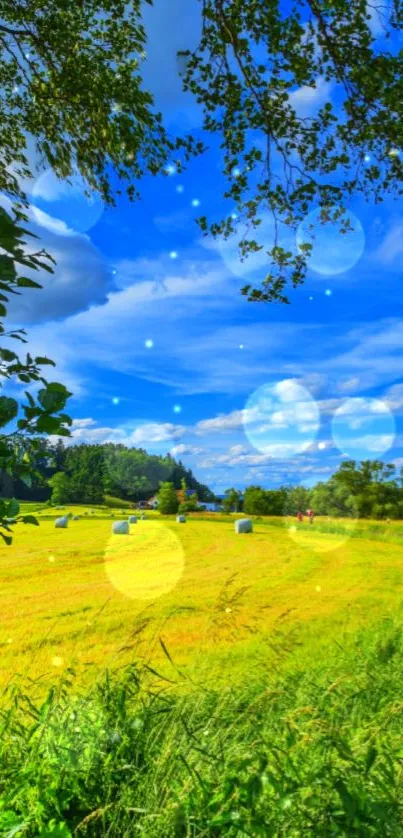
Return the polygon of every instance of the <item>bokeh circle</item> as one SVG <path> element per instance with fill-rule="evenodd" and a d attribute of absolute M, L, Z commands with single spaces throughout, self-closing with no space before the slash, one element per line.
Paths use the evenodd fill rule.
<path fill-rule="evenodd" d="M 85 193 L 86 185 L 84 179 L 80 176 L 71 177 L 71 184 L 59 179 L 50 168 L 39 175 L 32 189 L 32 209 L 34 217 L 41 226 L 46 226 L 46 217 L 44 213 L 52 218 L 63 222 L 68 228 L 77 232 L 85 232 L 94 227 L 101 217 L 104 210 L 104 204 L 98 195 L 93 194 L 89 198 Z"/>
<path fill-rule="evenodd" d="M 396 432 L 396 426 L 395 419 L 389 407 L 383 400 L 374 398 L 356 398 L 346 399 L 336 410 L 331 421 L 333 442 L 343 455 L 355 460 L 375 459 L 390 449 L 394 443 Z"/>
<path fill-rule="evenodd" d="M 345 217 L 353 228 L 344 234 L 340 230 L 343 219 L 335 221 L 330 220 L 322 222 L 320 218 L 321 209 L 319 208 L 310 213 L 298 226 L 296 238 L 298 248 L 301 252 L 301 244 L 312 244 L 312 249 L 307 261 L 309 268 L 319 274 L 328 276 L 344 273 L 352 269 L 362 256 L 365 246 L 365 235 L 361 223 L 354 213 L 346 210 Z"/>
<path fill-rule="evenodd" d="M 265 278 L 270 268 L 271 258 L 268 254 L 276 243 L 276 231 L 274 221 L 267 213 L 262 216 L 262 223 L 254 229 L 245 222 L 240 220 L 238 229 L 226 239 L 221 236 L 214 239 L 203 239 L 203 245 L 219 254 L 228 270 L 235 276 L 240 278 L 253 277 Z M 297 251 L 293 231 L 283 224 L 277 232 L 277 244 L 288 252 L 293 253 Z M 243 239 L 249 241 L 254 240 L 262 249 L 256 252 L 251 252 L 243 260 L 239 244 Z M 236 213 L 232 213 L 232 219 L 237 218 Z"/>
<path fill-rule="evenodd" d="M 263 385 L 253 392 L 247 401 L 243 414 L 243 425 L 245 434 L 254 448 L 276 458 L 287 459 L 307 450 L 314 441 L 320 426 L 320 416 L 318 407 L 310 392 L 294 378 Z"/>
<path fill-rule="evenodd" d="M 111 583 L 123 595 L 133 600 L 152 601 L 172 591 L 180 579 L 184 569 L 184 551 L 179 537 L 166 525 L 151 519 L 139 520 L 130 526 L 130 535 L 111 535 L 104 553 L 105 569 Z"/>

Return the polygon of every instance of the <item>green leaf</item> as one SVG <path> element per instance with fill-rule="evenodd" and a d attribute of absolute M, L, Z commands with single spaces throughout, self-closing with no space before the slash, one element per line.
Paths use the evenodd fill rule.
<path fill-rule="evenodd" d="M 2 348 L 4 349 L 0 349 L 0 356 L 3 360 L 8 361 L 18 360 L 18 356 L 10 350 Z"/>
<path fill-rule="evenodd" d="M 52 819 L 46 827 L 42 828 L 38 834 L 38 838 L 72 838 L 72 834 L 68 828 L 65 822 L 58 823 Z"/>
<path fill-rule="evenodd" d="M 16 517 L 19 514 L 20 506 L 17 500 L 13 498 L 8 504 L 6 508 L 6 513 L 7 517 L 12 518 Z"/>
<path fill-rule="evenodd" d="M 47 411 L 52 412 L 56 412 L 63 409 L 67 400 L 67 395 L 62 391 L 50 389 L 51 385 L 49 385 L 46 389 L 40 390 L 38 394 L 38 400 L 41 406 Z"/>
<path fill-rule="evenodd" d="M 370 770 L 375 761 L 376 757 L 377 759 L 378 752 L 375 746 L 371 745 L 368 749 L 366 756 L 365 763 L 365 773 L 367 774 Z"/>
<path fill-rule="evenodd" d="M 39 356 L 35 358 L 35 364 L 38 365 L 51 365 L 54 367 L 56 366 L 55 362 L 48 358 Z"/>
<path fill-rule="evenodd" d="M 24 277 L 19 277 L 17 280 L 17 286 L 20 287 L 27 287 L 32 288 L 41 289 L 43 286 L 36 282 L 31 279 Z"/>
<path fill-rule="evenodd" d="M 21 519 L 23 523 L 30 524 L 37 526 L 39 526 L 39 522 L 34 516 L 30 515 L 22 516 L 22 518 Z"/>
<path fill-rule="evenodd" d="M 2 396 L 0 398 L 0 427 L 3 427 L 17 417 L 18 411 L 18 402 L 14 399 Z"/>
<path fill-rule="evenodd" d="M 36 428 L 38 432 L 43 433 L 54 435 L 59 434 L 62 430 L 60 421 L 57 417 L 49 416 L 48 414 L 44 414 L 40 416 L 36 423 Z"/>
<path fill-rule="evenodd" d="M 3 539 L 5 543 L 9 546 L 10 546 L 12 542 L 12 538 L 11 536 L 7 536 L 2 532 L 0 530 L 0 535 Z M 1 523 L 0 525 L 1 527 Z"/>

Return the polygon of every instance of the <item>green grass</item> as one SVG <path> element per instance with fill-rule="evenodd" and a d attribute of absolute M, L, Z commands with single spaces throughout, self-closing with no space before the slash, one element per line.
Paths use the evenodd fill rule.
<path fill-rule="evenodd" d="M 134 524 L 128 537 L 111 536 L 112 513 L 118 519 L 122 513 L 99 508 L 68 507 L 64 509 L 39 512 L 40 528 L 19 526 L 11 547 L 4 547 L 1 568 L 0 685 L 20 675 L 58 677 L 62 668 L 74 666 L 78 679 L 89 683 L 98 670 L 128 663 L 145 648 L 165 666 L 158 640 L 161 634 L 180 665 L 192 672 L 207 664 L 224 681 L 226 668 L 236 672 L 242 680 L 245 663 L 258 659 L 279 623 L 296 632 L 311 653 L 341 629 L 352 631 L 386 613 L 400 613 L 402 571 L 398 524 L 391 524 L 386 534 L 376 532 L 372 523 L 337 522 L 337 532 L 320 531 L 330 523 L 317 521 L 312 529 L 307 524 L 290 532 L 291 521 L 255 520 L 253 534 L 238 537 L 234 532 L 234 516 L 195 515 L 184 525 L 177 524 L 173 516 L 164 521 L 157 513 L 147 513 L 148 520 Z M 54 518 L 69 511 L 83 516 L 64 530 L 54 529 Z M 143 626 L 140 643 L 136 630 Z M 220 629 L 220 642 L 216 640 L 217 625 Z"/>
<path fill-rule="evenodd" d="M 132 666 L 113 676 L 101 676 L 85 694 L 73 692 L 74 674 L 68 671 L 43 702 L 34 696 L 38 685 L 26 683 L 8 691 L 1 716 L 0 823 L 3 835 L 50 836 L 162 836 L 283 836 L 289 838 L 311 836 L 383 836 L 403 835 L 402 739 L 402 632 L 399 624 L 388 619 L 348 640 L 340 636 L 341 648 L 330 642 L 326 658 L 305 661 L 286 673 L 283 666 L 287 651 L 286 637 L 281 638 L 260 670 L 245 671 L 244 685 L 233 684 L 229 675 L 219 690 L 209 683 L 190 684 L 172 669 L 170 681 L 153 677 L 145 666 Z"/>
<path fill-rule="evenodd" d="M 234 516 L 195 515 L 183 526 L 148 511 L 147 520 L 132 526 L 130 537 L 111 537 L 110 510 L 67 506 L 62 512 L 83 515 L 66 530 L 55 530 L 54 521 L 61 510 L 42 509 L 40 527 L 17 527 L 12 547 L 2 549 L 0 664 L 0 836 L 120 836 L 275 836 L 287 838 L 346 836 L 403 836 L 402 793 L 403 634 L 401 522 L 385 523 L 317 520 L 298 528 L 294 520 L 255 519 L 253 534 L 241 536 L 234 534 Z M 127 516 L 127 510 L 114 510 L 115 518 Z"/>

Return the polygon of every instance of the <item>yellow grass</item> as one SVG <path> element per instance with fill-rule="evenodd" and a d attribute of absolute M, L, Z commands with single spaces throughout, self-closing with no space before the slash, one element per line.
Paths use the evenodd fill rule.
<path fill-rule="evenodd" d="M 176 663 L 193 671 L 241 671 L 268 654 L 274 630 L 297 629 L 303 646 L 300 654 L 315 654 L 322 644 L 363 623 L 398 611 L 402 597 L 403 546 L 399 541 L 401 525 L 389 524 L 388 541 L 376 538 L 376 522 L 360 523 L 367 537 L 351 537 L 356 524 L 346 521 L 343 532 L 325 533 L 305 522 L 299 529 L 293 521 L 255 520 L 253 534 L 235 535 L 233 518 L 214 515 L 194 516 L 184 525 L 147 513 L 147 519 L 131 526 L 130 536 L 112 536 L 109 512 L 103 509 L 71 522 L 66 530 L 54 528 L 54 518 L 69 512 L 83 514 L 84 507 L 42 513 L 41 527 L 17 526 L 12 547 L 2 547 L 1 563 L 0 684 L 22 675 L 50 680 L 72 665 L 85 681 L 107 666 L 119 666 L 140 654 L 162 657 L 160 665 L 168 668 L 157 638 L 162 637 Z M 243 586 L 247 587 L 239 601 L 231 601 L 231 594 Z M 225 597 L 223 590 L 232 574 L 237 574 Z M 127 517 L 127 511 L 121 516 L 114 510 L 115 520 Z M 138 633 L 144 619 L 150 622 Z"/>

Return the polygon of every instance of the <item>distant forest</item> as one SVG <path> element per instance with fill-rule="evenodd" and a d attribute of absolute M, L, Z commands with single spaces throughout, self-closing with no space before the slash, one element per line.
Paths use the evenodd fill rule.
<path fill-rule="evenodd" d="M 102 503 L 106 494 L 117 498 L 134 502 L 147 499 L 157 492 L 162 482 L 172 482 L 176 489 L 181 489 L 181 480 L 185 480 L 187 488 L 196 491 L 199 501 L 204 502 L 214 501 L 214 495 L 208 488 L 197 481 L 190 470 L 169 455 L 163 456 L 151 455 L 142 449 L 128 448 L 121 444 L 83 444 L 66 447 L 61 439 L 55 444 L 44 438 L 36 438 L 26 442 L 26 453 L 35 472 L 30 486 L 4 472 L 0 472 L 0 495 L 5 498 L 15 497 L 21 500 L 30 500 L 44 502 L 51 498 L 53 489 L 57 486 L 59 497 L 63 496 L 64 502 L 97 504 Z"/>

